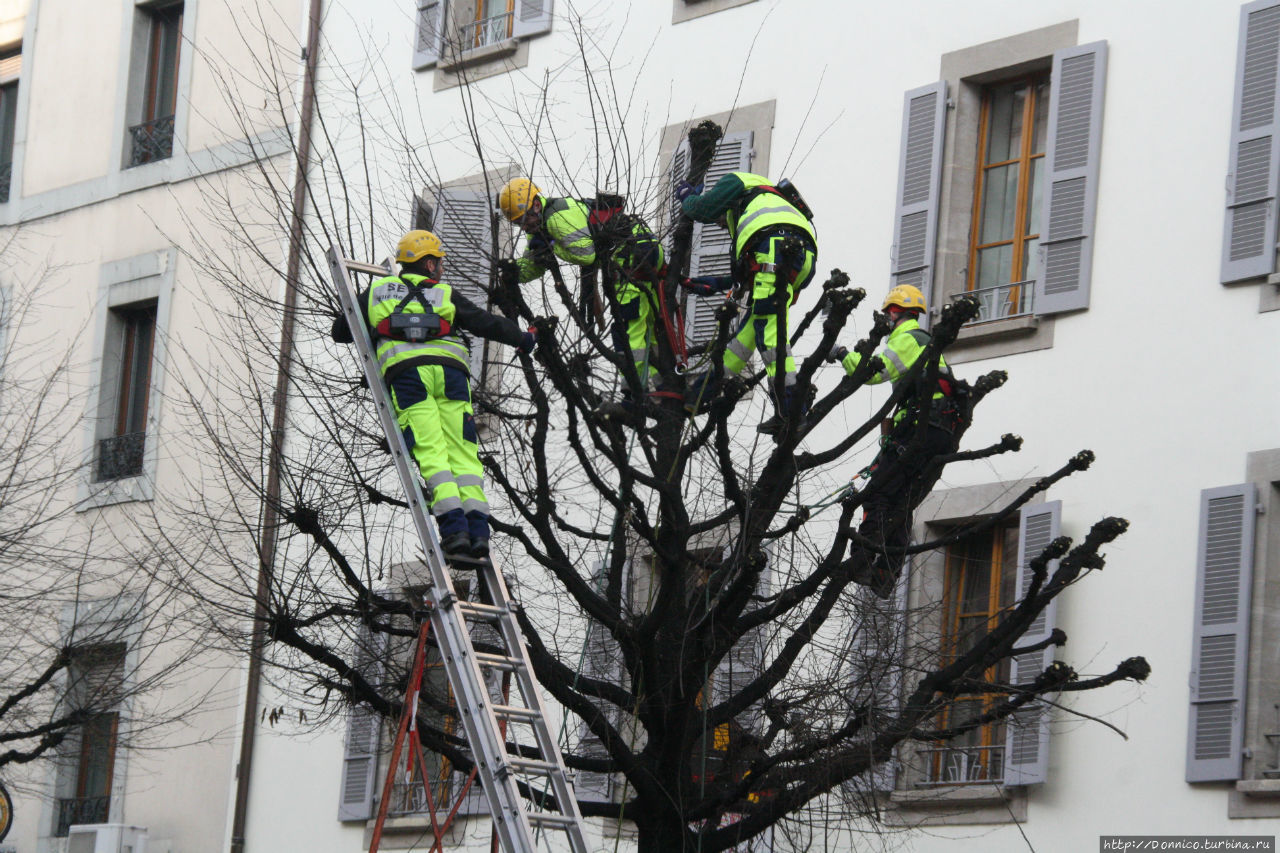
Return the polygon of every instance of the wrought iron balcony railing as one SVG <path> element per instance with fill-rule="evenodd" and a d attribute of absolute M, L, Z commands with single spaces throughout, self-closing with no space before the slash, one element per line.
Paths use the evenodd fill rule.
<path fill-rule="evenodd" d="M 1034 281 L 1028 280 L 955 294 L 951 298 L 958 298 L 962 296 L 977 296 L 980 304 L 980 313 L 971 323 L 982 323 L 1033 313 Z"/>
<path fill-rule="evenodd" d="M 136 476 L 142 474 L 145 444 L 145 431 L 100 439 L 98 445 L 98 452 L 94 481 L 98 482 L 114 480 Z"/>
<path fill-rule="evenodd" d="M 924 748 L 917 750 L 925 761 L 928 769 L 928 779 L 925 784 L 931 786 L 946 785 L 991 784 L 1003 782 L 1004 745 L 956 747 L 950 746 Z"/>
<path fill-rule="evenodd" d="M 463 25 L 460 29 L 460 42 L 462 52 L 492 44 L 502 41 L 510 37 L 513 18 L 513 12 L 506 12 Z"/>
<path fill-rule="evenodd" d="M 174 129 L 174 116 L 170 115 L 150 121 L 129 128 L 132 144 L 130 166 L 135 166 L 168 158 L 172 156 Z"/>
<path fill-rule="evenodd" d="M 109 819 L 110 803 L 110 796 L 100 796 L 81 798 L 61 798 L 57 800 L 58 814 L 55 837 L 66 837 L 70 827 L 74 825 L 107 823 Z"/>

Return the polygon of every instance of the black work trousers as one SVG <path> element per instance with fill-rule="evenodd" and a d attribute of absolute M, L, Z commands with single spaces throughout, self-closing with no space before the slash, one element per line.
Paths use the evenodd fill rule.
<path fill-rule="evenodd" d="M 923 445 L 908 454 L 904 452 L 914 435 L 915 425 L 899 425 L 892 430 L 872 465 L 870 478 L 864 490 L 868 497 L 864 505 L 865 517 L 858 531 L 863 537 L 887 547 L 876 552 L 873 559 L 878 569 L 886 570 L 895 578 L 899 575 L 905 558 L 902 553 L 891 553 L 889 549 L 904 548 L 910 543 L 912 514 L 915 507 L 932 490 L 942 470 L 934 464 L 936 457 L 952 451 L 953 431 L 931 423 L 926 429 Z"/>

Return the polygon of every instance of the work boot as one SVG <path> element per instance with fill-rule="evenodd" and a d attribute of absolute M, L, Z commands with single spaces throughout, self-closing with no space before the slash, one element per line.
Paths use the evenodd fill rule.
<path fill-rule="evenodd" d="M 446 559 L 471 556 L 472 543 L 469 535 L 465 532 L 457 532 L 443 537 L 441 541 L 441 549 Z"/>
<path fill-rule="evenodd" d="M 599 407 L 596 412 L 601 418 L 612 421 L 629 428 L 637 430 L 644 430 L 646 423 L 645 411 L 641 405 L 630 399 L 624 399 L 619 401 L 606 402 Z"/>
<path fill-rule="evenodd" d="M 693 415 L 706 410 L 717 396 L 719 389 L 711 370 L 691 376 L 686 382 L 684 409 L 688 414 Z"/>
<path fill-rule="evenodd" d="M 758 425 L 757 432 L 764 435 L 775 436 L 781 431 L 785 421 L 785 413 L 790 411 L 793 398 L 793 389 L 789 387 L 784 390 L 784 397 L 781 405 L 775 407 L 775 412 L 773 416 Z M 806 399 L 801 408 L 796 426 L 800 425 L 808 412 L 810 400 Z"/>
<path fill-rule="evenodd" d="M 477 559 L 488 559 L 490 546 L 490 528 L 488 515 L 478 511 L 466 512 L 466 517 L 470 542 L 470 555 Z"/>

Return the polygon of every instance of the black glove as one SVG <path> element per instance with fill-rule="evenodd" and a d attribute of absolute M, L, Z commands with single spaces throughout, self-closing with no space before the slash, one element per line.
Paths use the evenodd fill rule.
<path fill-rule="evenodd" d="M 531 354 L 536 350 L 537 340 L 535 333 L 536 326 L 531 326 L 527 331 L 523 333 L 521 343 L 516 347 L 519 352 L 532 355 Z"/>
<path fill-rule="evenodd" d="M 354 337 L 344 314 L 340 314 L 335 318 L 331 327 L 331 338 L 334 342 L 344 344 L 349 344 L 354 342 Z"/>
<path fill-rule="evenodd" d="M 498 272 L 500 283 L 507 287 L 517 287 L 519 284 L 519 268 L 517 263 L 514 259 L 508 258 L 498 260 Z"/>
<path fill-rule="evenodd" d="M 545 236 L 540 233 L 535 233 L 528 238 L 527 247 L 529 253 L 533 258 L 541 263 L 543 259 L 549 259 L 552 252 L 552 244 Z"/>
<path fill-rule="evenodd" d="M 835 345 L 828 354 L 827 361 L 834 363 L 842 363 L 847 356 L 849 351 L 846 347 L 839 345 Z"/>

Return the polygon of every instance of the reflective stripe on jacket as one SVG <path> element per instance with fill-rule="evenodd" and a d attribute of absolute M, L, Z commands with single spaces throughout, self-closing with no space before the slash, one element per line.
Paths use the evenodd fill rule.
<path fill-rule="evenodd" d="M 380 336 L 377 331 L 378 323 L 396 313 L 426 314 L 425 306 L 416 298 L 404 299 L 411 294 L 406 282 L 413 284 L 428 283 L 421 293 L 437 314 L 453 328 L 456 314 L 451 285 L 441 282 L 433 282 L 421 275 L 406 274 L 401 277 L 389 276 L 373 281 L 369 289 L 366 314 L 376 349 L 380 370 L 384 376 L 395 366 L 413 359 L 423 363 L 448 364 L 468 370 L 469 352 L 466 343 L 453 332 L 435 339 L 422 342 L 408 342 Z"/>
<path fill-rule="evenodd" d="M 582 266 L 590 265 L 596 261 L 596 249 L 591 237 L 589 222 L 590 212 L 586 205 L 576 198 L 544 199 L 542 230 L 550 239 L 552 251 L 563 261 Z M 540 277 L 545 270 L 529 251 L 517 260 L 520 281 L 524 282 Z"/>
<path fill-rule="evenodd" d="M 884 347 L 878 354 L 885 367 L 867 379 L 868 384 L 877 384 L 889 381 L 896 391 L 901 380 L 923 354 L 931 339 L 929 333 L 921 329 L 917 320 L 912 318 L 899 323 L 886 338 Z M 860 354 L 851 350 L 841 363 L 847 374 L 853 374 L 861 360 Z M 939 357 L 939 377 L 950 380 L 953 376 L 943 356 Z M 908 399 L 904 398 L 899 405 L 899 411 L 895 418 L 896 423 L 904 414 Z M 935 388 L 932 399 L 939 400 L 945 396 L 940 389 Z"/>
<path fill-rule="evenodd" d="M 808 219 L 780 195 L 770 192 L 760 192 L 751 199 L 739 216 L 731 209 L 725 216 L 730 233 L 734 235 L 734 256 L 738 258 L 751 243 L 754 236 L 765 228 L 791 227 L 807 233 L 816 246 L 816 232 Z M 760 186 L 773 186 L 767 178 L 755 174 L 737 172 L 732 174 L 740 180 L 748 193 Z"/>

